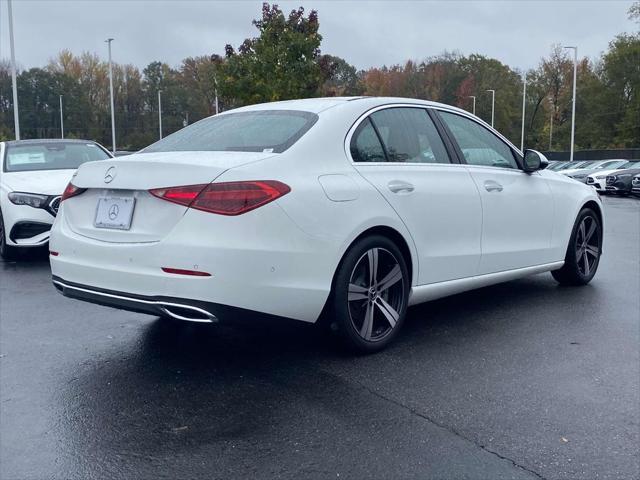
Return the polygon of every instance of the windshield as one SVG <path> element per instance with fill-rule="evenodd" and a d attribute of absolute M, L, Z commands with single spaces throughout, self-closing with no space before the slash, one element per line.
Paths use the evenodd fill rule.
<path fill-rule="evenodd" d="M 621 168 L 631 162 L 625 161 L 619 161 L 617 162 L 608 162 L 597 167 L 595 168 L 598 169 L 608 169 L 606 170 L 612 169 Z"/>
<path fill-rule="evenodd" d="M 192 151 L 233 151 L 279 153 L 284 151 L 292 145 L 317 122 L 318 116 L 309 112 L 286 110 L 264 110 L 223 114 L 209 117 L 183 129 L 147 147 L 140 153 L 161 152 Z"/>
<path fill-rule="evenodd" d="M 4 167 L 5 172 L 11 172 L 45 170 L 75 169 L 85 162 L 110 158 L 107 152 L 95 143 L 63 142 L 49 142 L 43 141 L 42 143 L 14 144 L 8 144 L 6 148 Z"/>

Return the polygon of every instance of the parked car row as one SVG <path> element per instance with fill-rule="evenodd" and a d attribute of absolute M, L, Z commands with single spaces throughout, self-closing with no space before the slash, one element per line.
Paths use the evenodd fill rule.
<path fill-rule="evenodd" d="M 622 195 L 630 195 L 628 194 L 640 195 L 640 161 L 636 160 L 613 159 L 611 160 L 589 161 L 578 161 L 568 162 L 564 161 L 552 162 L 548 168 L 552 170 L 565 175 L 575 180 L 592 186 L 600 193 L 604 194 L 608 193 Z"/>

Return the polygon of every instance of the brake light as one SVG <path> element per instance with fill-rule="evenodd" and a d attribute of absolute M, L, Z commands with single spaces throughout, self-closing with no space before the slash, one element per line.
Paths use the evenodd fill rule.
<path fill-rule="evenodd" d="M 259 181 L 246 181 L 213 183 L 206 185 L 197 185 L 156 189 L 150 190 L 151 194 L 162 199 L 207 212 L 231 216 L 243 214 L 266 204 L 286 194 L 291 191 L 290 187 L 282 182 L 271 180 L 263 180 Z"/>
<path fill-rule="evenodd" d="M 161 188 L 149 190 L 151 194 L 159 198 L 175 203 L 186 206 L 190 206 L 193 201 L 202 191 L 209 184 L 200 184 L 198 185 L 194 185 L 178 187 Z"/>
<path fill-rule="evenodd" d="M 72 197 L 77 196 L 83 193 L 88 189 L 84 188 L 80 188 L 74 185 L 70 182 L 69 183 L 62 194 L 60 202 Z"/>

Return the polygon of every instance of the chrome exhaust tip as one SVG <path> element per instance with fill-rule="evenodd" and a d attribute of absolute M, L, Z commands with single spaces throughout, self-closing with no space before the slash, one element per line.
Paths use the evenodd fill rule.
<path fill-rule="evenodd" d="M 178 320 L 202 323 L 216 323 L 219 321 L 217 317 L 211 313 L 201 308 L 189 305 L 172 303 L 160 302 L 157 306 L 161 312 L 168 316 Z"/>

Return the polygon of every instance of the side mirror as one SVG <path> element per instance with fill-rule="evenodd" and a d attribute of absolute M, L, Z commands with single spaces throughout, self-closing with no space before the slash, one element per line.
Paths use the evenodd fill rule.
<path fill-rule="evenodd" d="M 523 170 L 528 173 L 531 173 L 540 170 L 545 169 L 549 164 L 549 163 L 545 156 L 541 153 L 535 150 L 529 149 L 524 151 L 523 166 Z"/>

